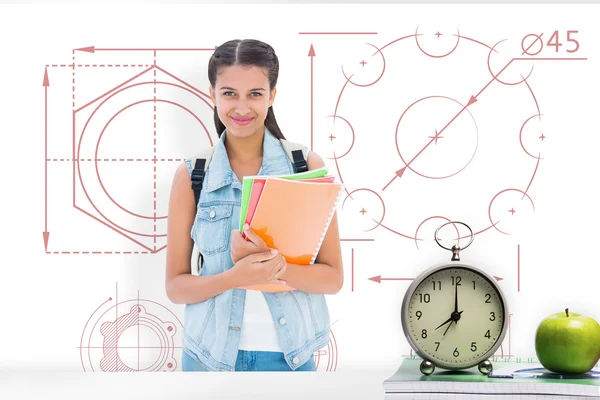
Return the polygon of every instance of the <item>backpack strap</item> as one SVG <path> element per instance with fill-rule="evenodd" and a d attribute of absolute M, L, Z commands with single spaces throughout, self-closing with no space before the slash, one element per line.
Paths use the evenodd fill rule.
<path fill-rule="evenodd" d="M 294 165 L 296 173 L 304 172 L 308 171 L 307 159 L 308 155 L 308 148 L 301 144 L 289 141 L 285 139 L 279 139 L 288 156 L 290 160 Z"/>
<path fill-rule="evenodd" d="M 199 200 L 202 187 L 203 181 L 205 175 L 205 171 L 211 160 L 214 149 L 214 147 L 210 147 L 201 154 L 196 158 L 192 160 L 193 169 L 191 173 L 191 179 L 192 183 L 191 188 L 193 189 L 194 193 L 196 207 L 197 207 Z"/>
<path fill-rule="evenodd" d="M 191 173 L 191 180 L 192 182 L 191 187 L 194 192 L 195 202 L 197 208 L 199 201 L 204 178 L 205 176 L 205 171 L 211 160 L 214 149 L 214 147 L 206 148 L 197 158 L 190 160 L 192 161 L 193 169 Z M 191 275 L 199 275 L 203 264 L 203 257 L 199 250 L 194 242 L 191 258 Z"/>

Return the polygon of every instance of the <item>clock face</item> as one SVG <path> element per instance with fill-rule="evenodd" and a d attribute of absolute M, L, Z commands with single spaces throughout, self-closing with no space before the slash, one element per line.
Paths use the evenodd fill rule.
<path fill-rule="evenodd" d="M 456 368 L 474 365 L 481 361 L 490 357 L 500 344 L 505 332 L 506 312 L 502 295 L 488 278 L 479 273 L 475 269 L 455 266 L 447 266 L 434 272 L 417 283 L 415 288 L 408 293 L 405 302 L 403 320 L 405 333 L 423 356 L 443 367 Z"/>

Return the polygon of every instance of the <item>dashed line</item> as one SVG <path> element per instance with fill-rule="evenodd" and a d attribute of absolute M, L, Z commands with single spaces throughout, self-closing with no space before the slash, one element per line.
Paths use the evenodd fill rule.
<path fill-rule="evenodd" d="M 72 70 L 72 105 L 74 111 L 75 109 L 75 65 L 76 67 L 75 60 L 75 50 L 73 50 L 72 53 L 72 62 L 71 66 Z"/>
<path fill-rule="evenodd" d="M 100 254 L 112 254 L 116 255 L 125 254 L 153 254 L 153 252 L 145 251 L 46 251 L 46 254 L 72 254 L 77 255 Z"/>
<path fill-rule="evenodd" d="M 99 67 L 149 67 L 152 65 L 144 64 L 46 64 L 46 67 L 51 67 L 58 68 L 62 67 L 69 68 L 73 68 L 74 65 L 79 68 L 80 67 L 92 67 L 90 68 Z"/>
<path fill-rule="evenodd" d="M 135 159 L 132 158 L 128 159 L 121 158 L 119 159 L 115 158 L 111 159 L 106 158 L 102 159 L 94 159 L 90 158 L 84 159 L 55 158 L 49 158 L 45 161 L 67 162 L 76 161 L 85 161 L 90 162 L 101 161 L 105 162 L 108 161 L 131 162 L 180 162 L 185 160 L 181 158 L 163 158 L 159 159 L 153 158 L 152 159 L 148 158 L 143 159 L 139 158 Z"/>
<path fill-rule="evenodd" d="M 157 151 L 157 102 L 157 79 L 156 68 L 153 69 L 154 77 L 153 85 L 154 101 L 154 111 L 153 115 L 154 121 L 153 138 L 154 142 L 153 147 L 153 167 L 154 173 L 153 184 L 154 212 L 154 250 L 156 250 L 157 238 L 156 234 L 157 232 L 157 161 L 156 157 Z M 156 51 L 154 51 L 154 65 L 156 65 Z"/>

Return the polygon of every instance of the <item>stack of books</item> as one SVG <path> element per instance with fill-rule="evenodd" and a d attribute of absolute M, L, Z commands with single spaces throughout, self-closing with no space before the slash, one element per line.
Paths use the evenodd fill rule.
<path fill-rule="evenodd" d="M 383 383 L 386 400 L 406 398 L 417 399 L 425 398 L 430 399 L 445 399 L 454 398 L 458 399 L 515 398 L 564 398 L 568 399 L 583 398 L 600 398 L 600 371 L 593 370 L 585 374 L 577 375 L 571 375 L 554 373 L 547 370 L 540 364 L 532 361 L 528 362 L 520 362 L 514 359 L 506 360 L 491 360 L 494 367 L 493 371 L 488 375 L 481 374 L 476 368 L 460 371 L 450 371 L 437 368 L 434 373 L 428 376 L 422 374 L 419 369 L 422 359 L 416 356 L 404 358 L 402 363 L 397 372 Z"/>
<path fill-rule="evenodd" d="M 269 248 L 276 249 L 289 263 L 303 265 L 313 264 L 317 256 L 341 197 L 343 184 L 335 181 L 334 177 L 328 174 L 328 168 L 325 166 L 319 169 L 289 175 L 245 176 L 243 181 L 239 231 L 245 239 L 243 228 L 246 223 L 263 240 Z M 277 292 L 295 290 L 292 286 L 277 284 L 247 286 L 243 289 Z"/>

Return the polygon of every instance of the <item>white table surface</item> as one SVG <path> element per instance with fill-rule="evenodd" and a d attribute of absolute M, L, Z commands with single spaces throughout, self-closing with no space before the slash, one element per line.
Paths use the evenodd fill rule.
<path fill-rule="evenodd" d="M 369 372 L 327 372 L 305 373 L 284 372 L 280 373 L 217 373 L 172 372 L 168 373 L 98 373 L 88 372 L 12 371 L 0 369 L 0 399 L 12 400 L 31 399 L 56 399 L 65 400 L 72 399 L 101 400 L 114 399 L 143 400 L 166 399 L 259 399 L 263 400 L 322 399 L 372 399 L 383 400 L 385 396 L 382 382 L 393 373 L 389 371 Z"/>

